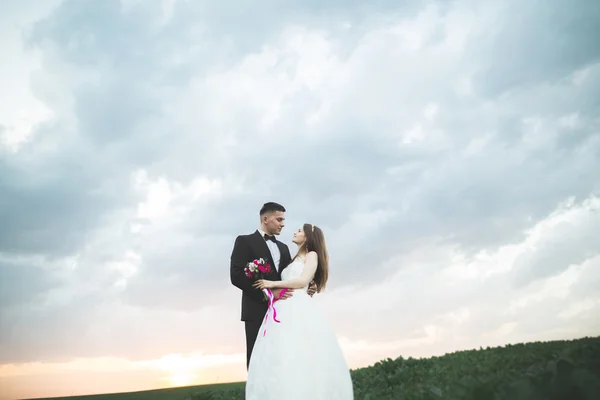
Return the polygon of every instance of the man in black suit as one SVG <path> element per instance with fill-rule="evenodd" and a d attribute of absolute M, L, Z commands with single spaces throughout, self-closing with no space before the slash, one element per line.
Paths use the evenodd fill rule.
<path fill-rule="evenodd" d="M 247 357 L 247 367 L 248 367 L 253 347 L 267 310 L 269 306 L 260 290 L 252 287 L 253 280 L 248 278 L 244 273 L 244 269 L 247 264 L 258 258 L 266 259 L 272 267 L 271 272 L 264 277 L 269 280 L 281 280 L 281 272 L 291 263 L 291 256 L 288 246 L 277 240 L 275 236 L 280 234 L 285 222 L 285 208 L 277 203 L 269 202 L 264 204 L 260 211 L 260 228 L 251 234 L 237 236 L 231 256 L 230 271 L 230 277 L 232 284 L 242 290 L 241 320 L 245 322 Z M 283 300 L 293 295 L 294 290 L 290 289 L 280 297 L 281 289 L 277 289 L 272 291 L 276 299 Z M 315 291 L 312 285 L 308 292 L 312 296 Z"/>

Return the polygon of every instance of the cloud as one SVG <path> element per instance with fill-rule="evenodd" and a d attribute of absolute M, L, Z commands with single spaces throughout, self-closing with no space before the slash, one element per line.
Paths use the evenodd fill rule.
<path fill-rule="evenodd" d="M 392 2 L 309 2 L 242 4 L 234 9 L 224 3 L 109 1 L 103 2 L 63 1 L 19 10 L 20 25 L 10 29 L 10 64 L 29 66 L 13 77 L 22 84 L 19 107 L 34 110 L 20 119 L 12 117 L 14 108 L 0 106 L 0 221 L 0 280 L 2 289 L 0 362 L 59 361 L 107 356 L 135 360 L 159 359 L 168 353 L 243 354 L 243 330 L 239 320 L 239 292 L 229 284 L 227 269 L 234 236 L 255 230 L 260 206 L 266 201 L 279 201 L 288 209 L 284 241 L 305 221 L 324 228 L 333 265 L 327 295 L 319 296 L 356 367 L 394 352 L 416 355 L 508 341 L 587 334 L 598 328 L 596 282 L 600 153 L 598 102 L 600 63 L 589 34 L 599 9 L 591 0 L 574 8 L 516 3 L 410 2 L 401 7 Z"/>
<path fill-rule="evenodd" d="M 41 299 L 54 287 L 62 285 L 51 272 L 33 263 L 29 264 L 20 260 L 2 260 L 0 263 L 0 271 L 2 271 L 2 276 L 0 304 L 7 308 L 16 305 L 27 304 L 31 304 L 37 299 Z"/>
<path fill-rule="evenodd" d="M 408 253 L 389 261 L 389 270 L 386 281 L 367 287 L 358 284 L 344 289 L 334 289 L 334 293 L 319 299 L 330 314 L 354 363 L 375 362 L 379 357 L 439 355 L 449 351 L 499 345 L 519 341 L 532 341 L 590 335 L 594 335 L 600 322 L 596 312 L 600 299 L 593 288 L 600 278 L 597 268 L 599 251 L 585 252 L 586 241 L 596 237 L 600 229 L 600 225 L 596 219 L 598 196 L 575 203 L 563 204 L 527 232 L 523 240 L 507 244 L 493 251 L 482 250 L 475 254 L 466 253 L 457 246 L 435 243 L 418 246 Z M 573 226 L 573 236 L 566 243 L 568 249 L 553 265 L 546 262 L 546 254 L 554 252 L 555 244 L 563 239 L 565 223 Z M 523 285 L 523 277 L 531 278 L 531 269 L 542 270 Z M 587 231 L 588 224 L 594 226 L 593 231 Z"/>
<path fill-rule="evenodd" d="M 596 197 L 586 201 L 579 207 L 573 207 L 572 203 L 565 205 L 565 210 L 560 210 L 532 229 L 530 236 L 536 238 L 529 251 L 525 252 L 516 261 L 519 271 L 518 280 L 528 282 L 533 279 L 554 275 L 573 265 L 577 265 L 595 256 L 600 252 L 597 248 L 597 235 L 599 231 L 600 222 L 599 217 L 600 203 Z M 550 230 L 555 231 L 554 236 L 544 235 L 543 232 Z"/>
<path fill-rule="evenodd" d="M 495 96 L 520 87 L 527 87 L 559 80 L 583 66 L 594 64 L 600 60 L 600 53 L 592 39 L 599 31 L 596 21 L 600 18 L 600 8 L 591 1 L 577 1 L 577 6 L 567 9 L 548 7 L 546 3 L 539 1 L 525 3 L 511 2 L 495 9 L 496 13 L 487 15 L 492 26 L 480 39 L 478 56 L 483 56 L 478 60 L 483 61 L 478 77 L 479 86 L 484 93 Z M 532 25 L 531 15 L 535 15 L 535 20 Z"/>

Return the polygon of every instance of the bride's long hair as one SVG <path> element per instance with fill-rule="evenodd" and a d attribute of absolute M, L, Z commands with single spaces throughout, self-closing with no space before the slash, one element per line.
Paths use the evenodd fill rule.
<path fill-rule="evenodd" d="M 315 251 L 318 257 L 318 263 L 314 278 L 318 293 L 322 292 L 325 289 L 328 278 L 329 258 L 326 244 L 323 232 L 319 227 L 311 224 L 306 223 L 303 225 L 303 229 L 305 236 L 305 241 L 299 248 L 294 260 L 301 254 L 306 254 L 311 251 Z"/>

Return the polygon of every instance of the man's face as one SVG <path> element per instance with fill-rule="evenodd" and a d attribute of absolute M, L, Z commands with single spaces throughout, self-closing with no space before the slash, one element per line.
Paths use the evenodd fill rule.
<path fill-rule="evenodd" d="M 277 211 L 272 213 L 268 214 L 263 217 L 263 221 L 265 221 L 266 228 L 266 232 L 271 235 L 280 235 L 281 231 L 285 224 L 284 225 L 285 220 L 285 216 L 284 212 Z"/>

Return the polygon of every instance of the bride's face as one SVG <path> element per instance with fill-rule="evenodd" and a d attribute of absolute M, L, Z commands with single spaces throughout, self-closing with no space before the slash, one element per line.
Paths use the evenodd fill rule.
<path fill-rule="evenodd" d="M 293 235 L 292 241 L 298 245 L 300 245 L 304 243 L 306 239 L 305 234 L 302 228 L 299 228 Z"/>

